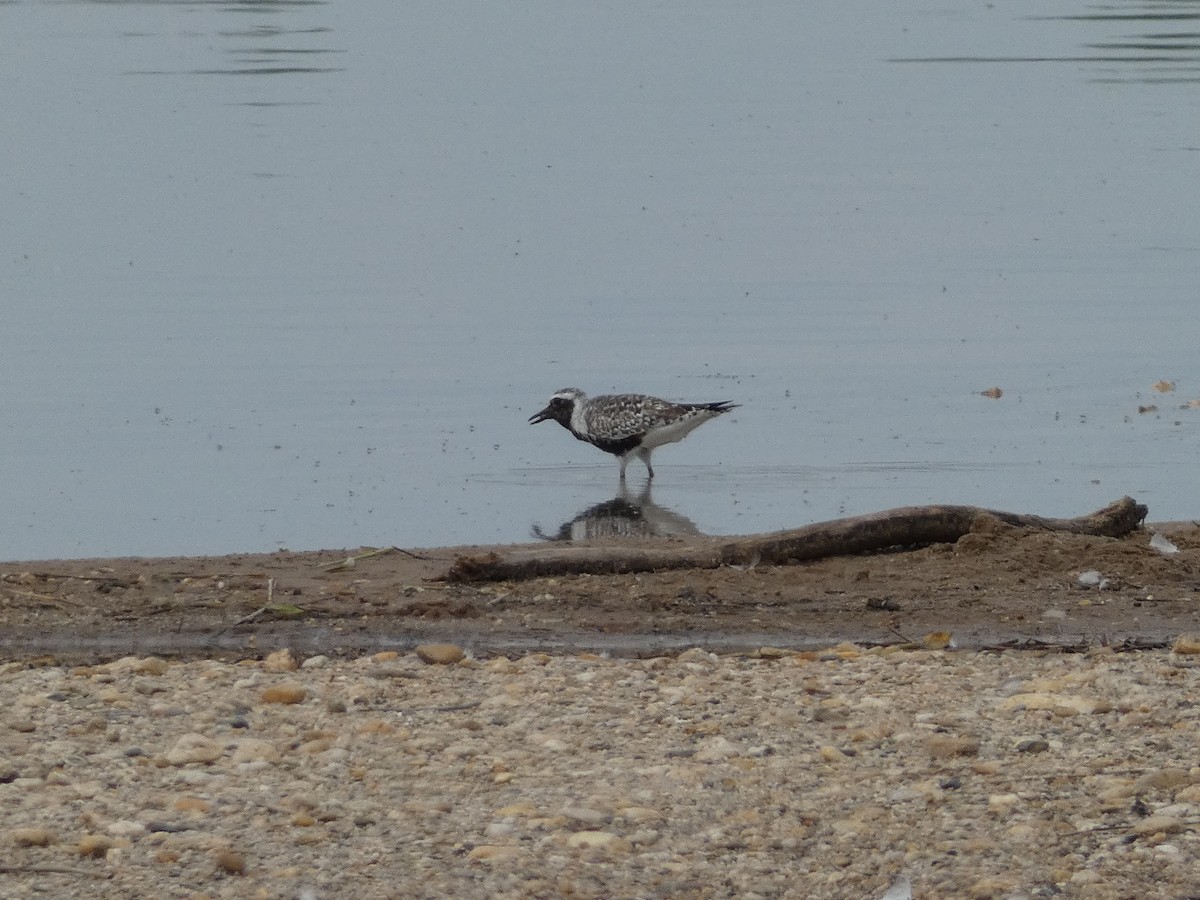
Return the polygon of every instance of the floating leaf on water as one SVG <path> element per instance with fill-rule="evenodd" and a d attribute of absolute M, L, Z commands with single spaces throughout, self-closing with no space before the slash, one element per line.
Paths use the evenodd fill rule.
<path fill-rule="evenodd" d="M 981 396 L 982 396 L 992 399 L 1000 399 L 1003 395 L 1003 391 L 999 386 L 994 386 L 981 392 Z"/>
<path fill-rule="evenodd" d="M 1195 398 L 1190 400 L 1185 404 L 1183 408 L 1193 409 L 1200 408 L 1200 398 Z"/>
<path fill-rule="evenodd" d="M 1150 404 L 1148 405 L 1140 405 L 1138 408 L 1138 412 L 1141 414 L 1145 414 L 1159 411 L 1157 405 Z"/>
<path fill-rule="evenodd" d="M 1174 382 L 1164 380 L 1160 380 L 1153 385 L 1154 390 L 1162 393 L 1166 393 L 1174 391 L 1176 387 L 1176 383 Z"/>
<path fill-rule="evenodd" d="M 1156 532 L 1152 536 L 1148 545 L 1164 555 L 1173 555 L 1179 552 L 1179 548 L 1172 542 L 1160 533 Z"/>

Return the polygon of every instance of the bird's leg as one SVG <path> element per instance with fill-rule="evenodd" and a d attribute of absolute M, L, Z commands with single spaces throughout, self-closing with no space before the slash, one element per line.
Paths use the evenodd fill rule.
<path fill-rule="evenodd" d="M 639 457 L 647 467 L 649 475 L 649 479 L 653 479 L 654 475 L 654 471 L 651 465 L 651 450 L 646 448 L 639 448 L 636 452 Z"/>
<path fill-rule="evenodd" d="M 623 455 L 619 457 L 620 469 L 620 473 L 619 480 L 621 484 L 624 484 L 626 479 L 626 468 L 628 460 L 628 455 Z"/>

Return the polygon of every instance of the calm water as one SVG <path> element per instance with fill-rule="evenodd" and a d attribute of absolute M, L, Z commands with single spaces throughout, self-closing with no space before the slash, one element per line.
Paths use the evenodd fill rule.
<path fill-rule="evenodd" d="M 511 541 L 579 533 L 581 511 L 644 510 L 640 527 L 741 534 L 917 502 L 975 503 L 1054 515 L 1083 514 L 1127 492 L 1149 504 L 1154 519 L 1200 516 L 1196 471 L 1200 388 L 1196 294 L 1200 267 L 1200 3 L 713 3 L 35 2 L 0 2 L 0 309 L 0 500 L 4 513 L 0 559 Z M 738 400 L 742 408 L 657 454 L 653 497 L 644 496 L 636 463 L 628 497 L 618 498 L 617 463 L 552 425 L 524 424 L 553 390 L 571 384 L 589 391 L 642 390 L 684 400 Z"/>

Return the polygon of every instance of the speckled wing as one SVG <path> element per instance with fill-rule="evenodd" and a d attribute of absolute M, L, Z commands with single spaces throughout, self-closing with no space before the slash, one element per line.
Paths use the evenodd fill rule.
<path fill-rule="evenodd" d="M 687 409 L 683 406 L 645 395 L 601 395 L 589 400 L 587 411 L 587 425 L 591 436 L 608 441 L 617 441 L 644 434 L 651 429 L 674 421 L 686 414 Z"/>

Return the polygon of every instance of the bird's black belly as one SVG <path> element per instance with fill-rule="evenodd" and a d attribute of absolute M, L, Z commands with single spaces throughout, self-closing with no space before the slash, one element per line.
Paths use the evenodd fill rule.
<path fill-rule="evenodd" d="M 621 456 L 638 447 L 641 441 L 641 436 L 635 435 L 618 439 L 603 439 L 594 437 L 584 438 L 598 448 L 614 455 Z"/>

